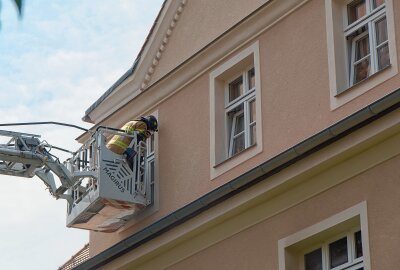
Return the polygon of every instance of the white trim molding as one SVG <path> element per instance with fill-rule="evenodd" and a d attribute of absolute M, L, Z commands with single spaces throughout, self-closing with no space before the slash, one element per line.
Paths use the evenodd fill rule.
<path fill-rule="evenodd" d="M 262 136 L 261 87 L 260 70 L 259 47 L 259 42 L 257 41 L 251 45 L 238 53 L 209 73 L 210 109 L 210 178 L 213 179 L 254 156 L 262 151 Z M 225 108 L 225 99 L 226 85 L 233 76 L 249 67 L 253 65 L 255 74 L 255 91 L 256 115 L 256 121 L 257 125 L 256 132 L 256 143 L 240 153 L 230 157 L 228 153 L 228 131 Z"/>
<path fill-rule="evenodd" d="M 316 244 L 312 238 L 318 239 L 315 241 L 320 241 L 326 237 L 329 239 L 334 234 L 342 233 L 345 230 L 350 230 L 355 226 L 359 227 L 361 230 L 363 256 L 364 270 L 370 270 L 371 268 L 369 246 L 368 219 L 367 215 L 367 202 L 364 201 L 328 218 L 320 222 L 295 233 L 278 241 L 279 270 L 286 270 L 293 269 L 292 266 L 298 266 L 296 262 L 301 259 L 298 257 L 298 253 L 291 255 L 289 249 L 294 247 L 297 249 L 296 244 L 301 249 L 309 248 Z M 288 266 L 289 262 L 294 265 Z M 294 269 L 301 269 L 299 266 Z"/>
<path fill-rule="evenodd" d="M 156 52 L 153 60 L 152 60 L 142 81 L 140 91 L 142 91 L 146 89 L 147 88 L 153 74 L 157 65 L 158 65 L 160 59 L 161 59 L 162 55 L 165 50 L 169 40 L 170 36 L 171 36 L 180 17 L 188 0 L 181 0 L 169 24 L 169 26 L 165 33 L 164 37 L 162 39 L 157 52 Z"/>
<path fill-rule="evenodd" d="M 383 13 L 387 20 L 388 48 L 389 46 L 390 65 L 379 71 L 375 70 L 366 79 L 354 84 L 350 80 L 350 57 L 346 38 L 350 33 L 346 32 L 359 21 L 364 21 L 364 17 L 360 19 L 348 26 L 347 25 L 347 9 L 348 0 L 325 0 L 326 24 L 328 61 L 330 98 L 330 109 L 334 110 L 368 91 L 398 74 L 398 69 L 394 23 L 393 4 L 393 0 L 386 0 L 383 9 L 379 7 L 379 11 L 384 11 Z"/>

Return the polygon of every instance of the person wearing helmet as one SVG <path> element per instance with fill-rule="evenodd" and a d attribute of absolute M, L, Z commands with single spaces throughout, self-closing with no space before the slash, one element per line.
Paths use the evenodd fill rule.
<path fill-rule="evenodd" d="M 148 128 L 149 129 L 155 132 L 158 132 L 158 123 L 157 119 L 153 115 L 149 115 L 147 118 L 143 118 L 145 119 L 143 120 L 148 122 L 146 123 Z"/>
<path fill-rule="evenodd" d="M 138 142 L 143 141 L 150 137 L 153 132 L 158 132 L 158 123 L 157 119 L 152 115 L 145 117 L 141 117 L 138 119 L 130 121 L 124 125 L 121 129 L 125 131 L 126 133 L 131 135 L 137 132 L 137 138 Z M 136 154 L 132 148 L 128 148 L 132 140 L 132 137 L 117 135 L 115 135 L 107 142 L 106 147 L 113 152 L 120 155 L 125 155 L 129 161 L 134 157 L 135 153 Z"/>

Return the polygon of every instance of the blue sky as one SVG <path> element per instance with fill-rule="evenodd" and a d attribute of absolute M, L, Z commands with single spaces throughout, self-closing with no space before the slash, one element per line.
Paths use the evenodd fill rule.
<path fill-rule="evenodd" d="M 2 0 L 0 40 L 0 123 L 36 121 L 59 121 L 89 127 L 90 125 L 81 121 L 84 111 L 112 85 L 132 64 L 162 4 L 163 0 L 102 0 L 98 1 L 58 0 L 26 0 L 23 17 L 20 21 L 11 0 Z M 18 269 L 56 269 L 67 260 L 88 241 L 88 231 L 65 228 L 66 201 L 56 200 L 49 195 L 44 186 L 37 178 L 29 179 L 0 176 L 1 191 L 0 206 L 1 219 L 0 226 L 0 268 L 9 270 Z M 77 149 L 78 145 L 73 139 L 80 135 L 80 131 L 56 126 L 10 127 L 8 130 L 17 130 L 39 134 L 51 144 L 73 150 Z M 60 154 L 62 160 L 67 157 Z"/>

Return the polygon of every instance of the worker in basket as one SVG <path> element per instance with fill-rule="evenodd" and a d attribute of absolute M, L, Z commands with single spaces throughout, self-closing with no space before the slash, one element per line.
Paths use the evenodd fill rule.
<path fill-rule="evenodd" d="M 158 123 L 157 119 L 153 115 L 149 115 L 149 116 L 134 120 L 130 121 L 124 125 L 121 129 L 125 131 L 128 134 L 132 135 L 136 130 L 137 134 L 137 142 L 144 141 L 151 136 L 151 134 L 158 131 Z M 129 164 L 131 168 L 132 166 L 133 158 L 136 153 L 132 148 L 128 148 L 132 140 L 132 137 L 117 135 L 115 135 L 107 142 L 106 147 L 110 150 L 117 154 L 121 155 L 125 155 Z"/>

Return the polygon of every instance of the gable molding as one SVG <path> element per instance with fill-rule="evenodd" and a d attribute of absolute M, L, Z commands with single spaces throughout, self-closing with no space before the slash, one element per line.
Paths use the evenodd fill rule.
<path fill-rule="evenodd" d="M 145 90 L 148 86 L 156 67 L 161 59 L 162 55 L 165 50 L 168 43 L 169 39 L 173 32 L 177 23 L 180 18 L 181 15 L 184 10 L 185 5 L 187 4 L 188 0 L 181 0 L 180 3 L 176 9 L 175 13 L 171 20 L 169 24 L 169 26 L 165 33 L 160 45 L 158 46 L 159 48 L 150 64 L 144 77 L 141 84 L 140 91 L 141 91 Z"/>
<path fill-rule="evenodd" d="M 154 61 L 157 55 L 155 48 L 146 48 L 143 52 L 143 56 L 134 74 L 130 77 L 108 98 L 108 102 L 90 113 L 90 117 L 94 122 L 96 126 L 101 124 L 106 125 L 112 120 L 117 124 L 123 123 L 126 119 L 115 118 L 114 114 L 119 111 L 128 106 L 132 108 L 131 115 L 139 115 L 155 109 L 158 105 L 216 66 L 226 59 L 225 57 L 242 49 L 257 38 L 261 34 L 269 29 L 305 4 L 310 0 L 295 0 L 279 1 L 270 0 L 223 34 L 161 78 L 154 82 L 148 80 L 146 88 L 141 88 L 140 84 L 148 71 L 144 68 L 148 62 L 148 70 L 151 66 L 152 60 L 156 66 L 159 60 Z M 167 11 L 172 13 L 163 16 L 164 21 L 173 17 L 172 9 L 169 5 Z M 155 44 L 163 40 L 164 36 L 161 36 L 148 42 Z M 140 96 L 145 93 L 149 96 L 144 100 L 140 99 Z M 160 25 L 156 33 L 162 33 Z M 169 29 L 165 25 L 164 29 Z"/>

